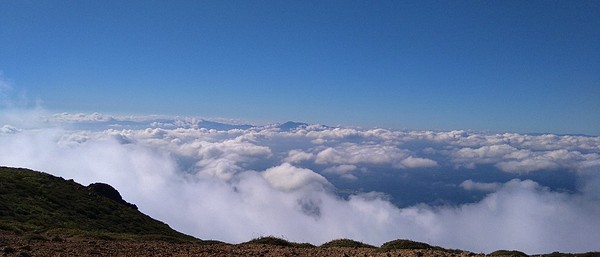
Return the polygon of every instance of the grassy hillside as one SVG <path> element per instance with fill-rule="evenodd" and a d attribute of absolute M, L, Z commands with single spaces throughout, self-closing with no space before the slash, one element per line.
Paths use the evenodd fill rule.
<path fill-rule="evenodd" d="M 86 187 L 72 181 L 40 172 L 24 169 L 0 167 L 0 230 L 8 230 L 17 232 L 48 231 L 62 231 L 97 234 L 118 235 L 133 237 L 166 238 L 189 240 L 193 238 L 172 229 L 167 225 L 152 218 L 138 211 L 136 206 L 128 203 L 121 199 L 117 191 L 105 184 L 94 184 Z"/>

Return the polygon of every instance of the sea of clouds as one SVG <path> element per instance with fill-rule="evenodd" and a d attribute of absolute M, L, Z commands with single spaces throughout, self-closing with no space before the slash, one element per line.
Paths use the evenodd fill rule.
<path fill-rule="evenodd" d="M 98 114 L 50 114 L 39 108 L 18 111 L 6 107 L 0 114 L 0 165 L 29 168 L 76 180 L 85 185 L 99 181 L 111 184 L 121 192 L 125 200 L 136 204 L 142 212 L 167 223 L 177 230 L 204 239 L 212 239 L 235 243 L 273 234 L 293 241 L 320 244 L 337 238 L 349 238 L 376 245 L 395 239 L 405 238 L 450 248 L 457 248 L 480 252 L 489 252 L 500 249 L 517 249 L 530 253 L 599 251 L 600 240 L 600 137 L 563 135 L 528 135 L 512 133 L 484 133 L 465 131 L 405 131 L 332 127 L 297 123 L 250 126 L 233 121 L 211 121 L 188 117 L 144 116 L 113 116 Z M 388 192 L 393 186 L 365 190 L 364 181 L 386 176 L 401 181 L 415 174 L 421 175 L 433 172 L 461 178 L 441 181 L 440 186 L 467 195 L 480 195 L 471 200 L 445 201 L 440 204 L 414 203 L 404 206 L 396 204 L 404 196 Z M 543 173 L 561 172 L 575 178 L 572 188 L 556 188 L 530 178 Z M 503 174 L 503 179 L 480 181 L 473 171 Z M 409 182 L 428 184 L 428 180 Z M 418 186 L 411 194 L 420 194 Z M 436 193 L 430 189 L 421 193 Z"/>

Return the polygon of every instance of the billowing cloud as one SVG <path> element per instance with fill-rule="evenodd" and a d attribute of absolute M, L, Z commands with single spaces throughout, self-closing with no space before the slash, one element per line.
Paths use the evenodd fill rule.
<path fill-rule="evenodd" d="M 488 183 L 476 182 L 470 179 L 463 181 L 459 186 L 466 190 L 472 190 L 487 191 L 491 192 L 495 191 L 499 189 L 501 185 L 500 183 Z"/>
<path fill-rule="evenodd" d="M 475 149 L 468 147 L 459 149 L 451 153 L 452 161 L 456 164 L 470 168 L 474 168 L 478 164 L 493 164 L 503 171 L 515 173 L 525 173 L 540 170 L 560 169 L 558 168 L 579 170 L 600 165 L 600 155 L 596 153 L 583 154 L 578 151 L 570 151 L 565 149 L 553 150 L 542 150 L 534 151 L 530 149 L 520 149 L 504 144 L 499 145 L 486 145 Z"/>
<path fill-rule="evenodd" d="M 410 168 L 433 167 L 437 166 L 437 162 L 424 158 L 415 157 L 411 156 L 410 152 L 406 150 L 400 149 L 394 146 L 369 144 L 343 143 L 336 147 L 329 147 L 319 152 L 316 156 L 315 162 L 319 164 L 364 164 L 387 165 L 397 168 Z"/>
<path fill-rule="evenodd" d="M 358 179 L 352 172 L 357 170 L 359 168 L 358 167 L 354 165 L 342 164 L 343 165 L 338 165 L 330 167 L 327 168 L 322 171 L 325 173 L 334 174 L 338 175 L 343 178 L 351 180 L 355 180 Z"/>
<path fill-rule="evenodd" d="M 12 126 L 8 125 L 2 125 L 4 126 L 0 127 L 0 133 L 3 134 L 14 134 L 20 131 L 20 130 Z"/>
<path fill-rule="evenodd" d="M 301 150 L 295 149 L 290 151 L 289 150 L 288 156 L 283 160 L 286 162 L 293 163 L 297 163 L 305 161 L 313 160 L 316 156 L 312 153 L 308 153 Z"/>
<path fill-rule="evenodd" d="M 468 248 L 468 245 L 477 245 L 482 249 L 522 249 L 529 254 L 547 252 L 553 249 L 566 252 L 581 251 L 590 251 L 596 249 L 596 239 L 592 239 L 587 236 L 596 236 L 600 234 L 594 227 L 600 226 L 600 219 L 592 217 L 600 212 L 600 206 L 597 201 L 589 201 L 583 196 L 552 192 L 532 181 L 512 180 L 501 186 L 499 190 L 489 195 L 478 203 L 463 205 L 456 208 L 444 208 L 433 212 L 433 221 L 427 224 L 436 226 L 434 237 L 440 237 L 438 241 L 443 241 L 448 245 L 454 245 Z M 447 237 L 451 233 L 455 233 L 455 237 Z"/>
<path fill-rule="evenodd" d="M 353 171 L 357 169 L 357 166 L 344 164 L 345 165 L 339 165 L 328 168 L 323 171 L 325 172 L 339 174 L 345 174 L 351 171 Z"/>
<path fill-rule="evenodd" d="M 400 162 L 400 167 L 413 168 L 424 168 L 435 167 L 438 165 L 436 161 L 429 159 L 410 156 L 409 156 L 401 161 Z"/>
<path fill-rule="evenodd" d="M 291 240 L 318 244 L 337 238 L 350 238 L 377 245 L 398 238 L 408 238 L 446 247 L 488 252 L 499 249 L 519 249 L 531 254 L 556 251 L 575 252 L 598 250 L 600 219 L 600 137 L 504 134 L 487 134 L 459 131 L 442 132 L 420 131 L 364 130 L 305 125 L 281 130 L 276 125 L 260 126 L 224 126 L 191 118 L 139 117 L 131 118 L 106 116 L 101 114 L 81 115 L 60 114 L 56 116 L 43 114 L 42 117 L 54 117 L 52 122 L 38 122 L 33 126 L 24 126 L 13 119 L 0 119 L 0 165 L 33 168 L 76 180 L 81 183 L 106 182 L 118 188 L 125 199 L 138 205 L 141 210 L 181 231 L 201 238 L 239 242 L 263 235 L 281 235 Z M 428 185 L 440 190 L 453 190 L 458 195 L 471 194 L 480 196 L 452 204 L 397 206 L 390 199 L 404 197 L 407 191 L 394 194 L 397 187 L 392 184 L 372 192 L 359 190 L 380 175 L 385 179 L 409 180 L 407 184 L 426 185 L 412 190 L 425 190 Z M 560 190 L 521 176 L 543 171 L 550 172 L 562 169 L 576 177 L 576 186 L 570 190 Z M 338 195 L 337 181 L 343 181 L 344 193 Z M 445 176 L 426 176 L 434 171 Z M 458 180 L 450 182 L 453 173 Z M 82 123 L 88 129 L 78 129 Z M 114 122 L 126 127 L 112 126 Z M 440 180 L 431 183 L 432 177 Z"/>
<path fill-rule="evenodd" d="M 522 155 L 502 161 L 497 163 L 497 167 L 508 172 L 529 172 L 538 170 L 563 168 L 577 170 L 582 170 L 593 167 L 600 167 L 600 155 L 596 153 L 584 154 L 577 151 L 570 151 L 562 149 L 560 150 L 556 150 L 533 153 L 526 152 Z"/>
<path fill-rule="evenodd" d="M 473 167 L 477 163 L 494 163 L 506 156 L 514 153 L 519 150 L 515 148 L 506 144 L 502 144 L 500 145 L 486 145 L 475 149 L 468 147 L 462 148 L 456 151 L 452 155 L 455 162 L 462 163 L 469 167 Z"/>
<path fill-rule="evenodd" d="M 328 186 L 329 182 L 322 176 L 308 169 L 299 168 L 295 167 L 288 163 L 285 163 L 279 166 L 270 168 L 265 170 L 262 175 L 267 181 L 270 184 L 275 188 L 284 191 L 293 191 L 305 186 L 314 185 L 321 186 Z"/>

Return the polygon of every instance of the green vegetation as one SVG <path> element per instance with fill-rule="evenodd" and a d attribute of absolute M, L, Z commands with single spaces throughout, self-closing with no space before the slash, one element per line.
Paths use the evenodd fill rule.
<path fill-rule="evenodd" d="M 41 232 L 92 236 L 107 239 L 158 239 L 170 241 L 192 241 L 196 239 L 180 233 L 172 229 L 167 225 L 152 218 L 138 211 L 135 206 L 122 200 L 112 199 L 99 193 L 93 187 L 85 187 L 72 181 L 40 172 L 24 169 L 0 167 L 0 230 L 29 234 L 33 232 L 37 234 Z M 43 236 L 31 236 L 41 240 Z"/>
<path fill-rule="evenodd" d="M 329 248 L 327 247 L 339 247 L 358 248 L 375 248 L 377 247 L 367 244 L 357 241 L 349 239 L 338 239 L 323 244 L 319 247 Z"/>
<path fill-rule="evenodd" d="M 408 240 L 398 239 L 400 240 L 396 240 L 384 243 L 380 248 L 380 249 L 384 250 L 405 249 L 444 249 L 439 247 L 435 247 L 425 243 L 412 241 Z"/>
<path fill-rule="evenodd" d="M 578 253 L 575 254 L 571 253 L 565 253 L 555 252 L 548 254 L 543 254 L 538 256 L 551 257 L 562 257 L 566 256 L 567 257 L 600 257 L 600 252 L 596 252 Z"/>
<path fill-rule="evenodd" d="M 385 243 L 378 248 L 382 251 L 387 251 L 399 249 L 422 250 L 437 250 L 453 254 L 470 253 L 465 251 L 457 249 L 448 249 L 437 246 L 432 246 L 426 243 L 402 239 L 398 239 L 400 240 L 395 240 Z"/>
<path fill-rule="evenodd" d="M 256 238 L 241 244 L 256 244 L 269 245 L 276 246 L 291 247 L 306 248 L 310 248 L 315 247 L 314 245 L 307 243 L 299 243 L 291 242 L 287 240 L 279 238 L 272 236 L 264 236 L 266 237 L 262 237 Z"/>
<path fill-rule="evenodd" d="M 522 252 L 513 250 L 497 250 L 499 251 L 495 251 L 489 254 L 489 256 L 502 256 L 519 257 L 524 257 L 528 256 L 528 255 Z"/>

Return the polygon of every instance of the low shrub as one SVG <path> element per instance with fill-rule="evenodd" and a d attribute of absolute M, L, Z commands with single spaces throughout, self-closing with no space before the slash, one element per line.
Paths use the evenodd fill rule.
<path fill-rule="evenodd" d="M 336 239 L 338 240 L 333 240 L 329 242 L 323 244 L 319 247 L 329 248 L 330 247 L 339 247 L 358 248 L 375 248 L 377 247 L 367 244 L 357 241 L 349 239 Z"/>
<path fill-rule="evenodd" d="M 497 250 L 499 251 L 495 251 L 489 254 L 489 256 L 502 256 L 519 257 L 524 257 L 528 256 L 528 255 L 522 252 L 514 250 Z"/>
<path fill-rule="evenodd" d="M 440 249 L 442 248 L 432 246 L 428 244 L 409 240 L 399 239 L 400 240 L 396 240 L 384 243 L 380 248 L 380 249 L 384 250 L 405 249 Z"/>
<path fill-rule="evenodd" d="M 253 239 L 243 244 L 260 244 L 277 246 L 290 247 L 308 248 L 315 247 L 314 245 L 307 243 L 298 243 L 290 242 L 284 239 L 279 238 L 272 236 L 264 236 L 266 237 L 261 237 Z"/>

